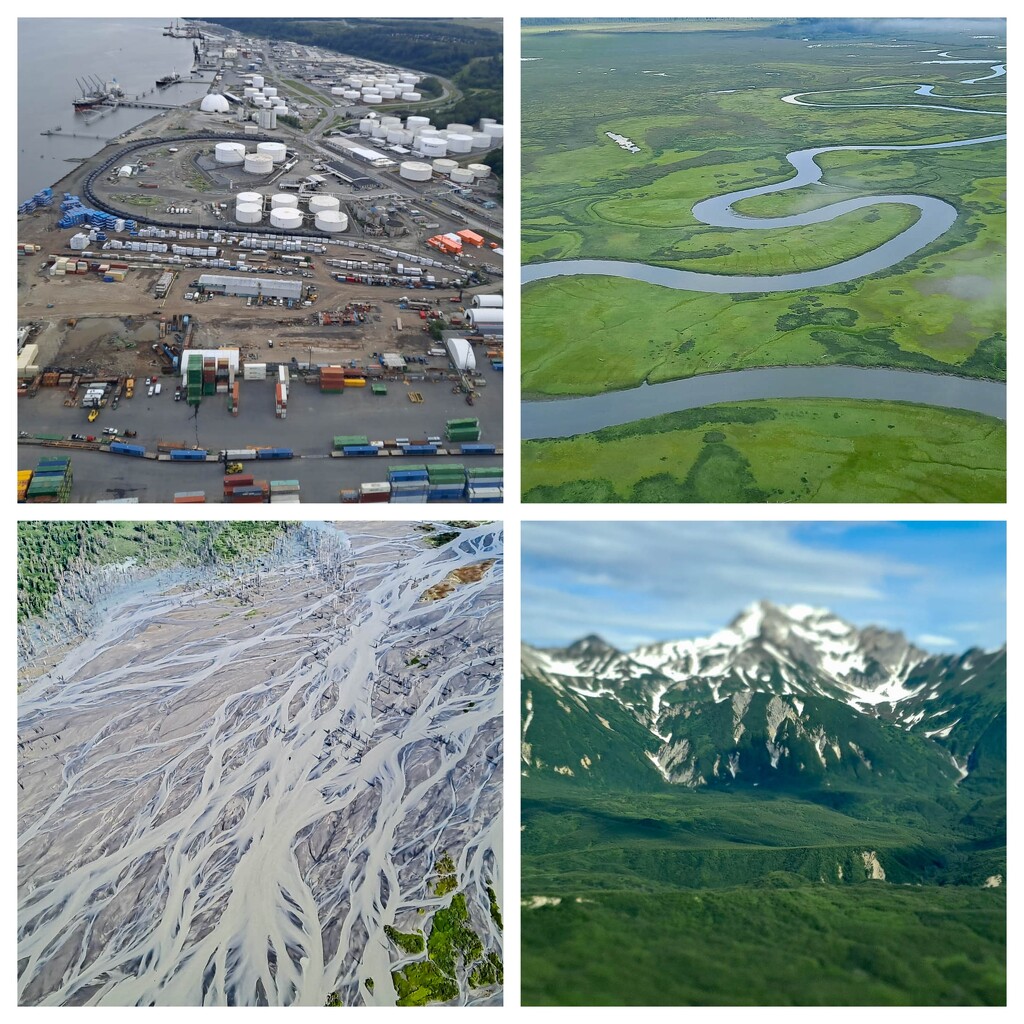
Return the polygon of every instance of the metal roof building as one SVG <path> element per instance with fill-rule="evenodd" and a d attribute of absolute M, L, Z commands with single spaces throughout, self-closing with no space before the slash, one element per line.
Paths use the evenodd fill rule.
<path fill-rule="evenodd" d="M 205 274 L 199 277 L 199 286 L 206 291 L 217 294 L 247 297 L 264 296 L 269 297 L 302 300 L 302 282 L 298 280 L 285 279 L 268 276 L 245 275 L 240 276 Z"/>

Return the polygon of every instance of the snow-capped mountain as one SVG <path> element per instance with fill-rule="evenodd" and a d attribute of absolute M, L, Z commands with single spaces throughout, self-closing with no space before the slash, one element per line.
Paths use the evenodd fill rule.
<path fill-rule="evenodd" d="M 903 685 L 911 669 L 929 656 L 909 643 L 902 634 L 871 627 L 861 630 L 826 611 L 803 605 L 780 607 L 761 601 L 745 609 L 727 627 L 707 638 L 639 647 L 630 657 L 681 682 L 705 681 L 715 696 L 746 690 L 838 697 L 857 707 L 897 701 L 908 695 Z"/>
<path fill-rule="evenodd" d="M 747 782 L 758 785 L 784 778 L 818 786 L 823 778 L 928 780 L 957 783 L 973 771 L 971 760 L 980 742 L 990 751 L 986 765 L 998 760 L 998 733 L 1005 705 L 1005 652 L 970 651 L 959 657 L 931 655 L 909 643 L 904 634 L 873 627 L 859 628 L 826 611 L 803 605 L 781 607 L 761 602 L 744 609 L 728 626 L 708 637 L 649 645 L 624 653 L 593 634 L 561 650 L 523 647 L 523 690 L 538 707 L 524 730 L 524 770 L 542 770 L 545 766 L 564 775 L 590 777 L 598 759 L 607 772 L 615 744 L 607 732 L 625 733 L 624 722 L 630 722 L 629 760 L 640 756 L 664 781 L 694 786 Z M 555 727 L 539 719 L 539 704 L 568 717 Z M 588 750 L 578 753 L 572 737 L 588 734 Z M 531 689 L 533 683 L 545 688 L 553 702 Z"/>

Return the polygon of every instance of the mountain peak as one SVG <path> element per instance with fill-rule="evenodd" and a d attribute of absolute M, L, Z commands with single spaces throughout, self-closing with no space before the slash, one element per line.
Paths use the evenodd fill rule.
<path fill-rule="evenodd" d="M 588 655 L 607 654 L 615 655 L 621 653 L 620 651 L 597 634 L 591 633 L 575 641 L 568 647 L 564 649 L 564 653 L 575 657 Z"/>

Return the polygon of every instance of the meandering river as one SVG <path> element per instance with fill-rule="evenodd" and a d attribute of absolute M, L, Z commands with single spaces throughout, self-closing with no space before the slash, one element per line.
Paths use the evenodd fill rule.
<path fill-rule="evenodd" d="M 840 201 L 811 211 L 780 217 L 754 217 L 736 212 L 733 206 L 745 199 L 797 189 L 820 181 L 824 173 L 817 159 L 827 152 L 917 151 L 950 149 L 1006 142 L 1006 132 L 939 143 L 904 145 L 845 145 L 809 148 L 788 153 L 786 158 L 795 173 L 784 181 L 728 193 L 698 202 L 692 208 L 693 217 L 708 226 L 745 230 L 765 230 L 819 224 L 873 205 L 894 204 L 916 207 L 920 215 L 913 225 L 868 252 L 822 269 L 778 275 L 733 275 L 689 271 L 621 260 L 577 259 L 528 264 L 522 268 L 522 284 L 564 276 L 611 276 L 679 290 L 726 294 L 793 291 L 847 282 L 886 270 L 913 255 L 945 233 L 957 219 L 954 205 L 931 196 L 908 194 L 876 194 Z M 974 411 L 1005 419 L 1005 387 L 1001 383 L 905 370 L 833 366 L 829 367 L 776 367 L 715 374 L 588 397 L 523 403 L 522 418 L 523 439 L 564 437 L 671 411 L 699 407 L 717 402 L 796 397 L 823 397 L 910 401 Z M 860 104 L 816 104 L 801 99 L 813 93 L 795 93 L 782 98 L 787 103 L 811 106 L 856 107 Z M 1005 117 L 1003 113 L 942 106 L 944 110 Z M 931 95 L 932 86 L 907 86 L 917 95 Z M 863 104 L 915 108 L 925 104 Z"/>

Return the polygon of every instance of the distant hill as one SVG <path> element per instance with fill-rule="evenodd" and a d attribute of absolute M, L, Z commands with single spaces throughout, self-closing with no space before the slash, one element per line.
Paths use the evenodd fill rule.
<path fill-rule="evenodd" d="M 429 72 L 450 78 L 476 58 L 501 55 L 503 46 L 503 35 L 492 27 L 494 21 L 481 19 L 479 26 L 466 19 L 391 19 L 369 18 L 338 19 L 232 18 L 204 19 L 255 38 L 289 41 L 319 47 L 362 58 Z"/>

